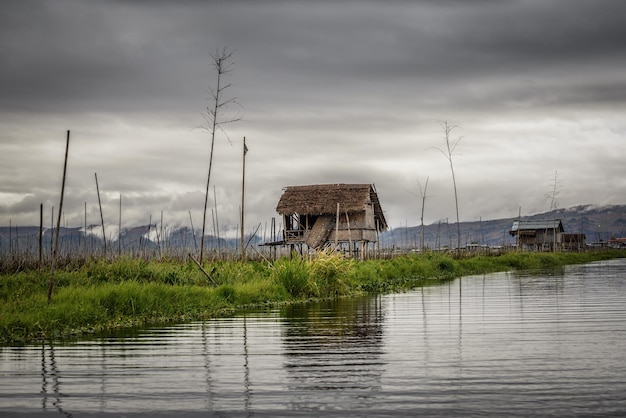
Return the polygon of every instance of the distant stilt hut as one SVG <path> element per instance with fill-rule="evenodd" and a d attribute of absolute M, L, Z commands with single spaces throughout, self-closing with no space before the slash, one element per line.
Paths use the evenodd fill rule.
<path fill-rule="evenodd" d="M 510 235 L 516 237 L 519 248 L 534 251 L 554 251 L 560 248 L 562 241 L 562 237 L 564 230 L 563 224 L 559 218 L 554 220 L 515 220 L 509 232 Z"/>
<path fill-rule="evenodd" d="M 352 256 L 368 257 L 369 247 L 378 241 L 378 235 L 388 227 L 374 186 L 369 184 L 320 184 L 318 185 L 293 186 L 285 187 L 276 209 L 283 218 L 284 229 L 283 240 L 272 244 L 281 245 L 298 246 L 302 252 L 304 246 L 317 250 L 329 247 L 348 252 Z"/>

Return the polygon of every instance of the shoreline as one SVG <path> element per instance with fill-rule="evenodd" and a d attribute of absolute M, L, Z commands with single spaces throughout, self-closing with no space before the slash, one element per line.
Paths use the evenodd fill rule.
<path fill-rule="evenodd" d="M 232 314 L 236 311 L 366 294 L 400 292 L 423 286 L 436 285 L 464 276 L 504 271 L 562 267 L 566 265 L 626 257 L 625 250 L 609 250 L 600 252 L 570 253 L 539 253 L 513 252 L 492 256 L 475 256 L 457 259 L 450 255 L 434 253 L 407 255 L 386 259 L 358 261 L 345 258 L 338 253 L 322 252 L 311 258 L 279 259 L 272 263 L 257 261 L 223 261 L 202 263 L 217 285 L 213 284 L 192 261 L 148 261 L 126 258 L 110 261 L 94 261 L 78 267 L 69 265 L 55 272 L 55 284 L 50 304 L 46 303 L 50 270 L 35 270 L 0 275 L 0 346 L 17 346 L 48 340 L 59 340 L 130 327 L 208 319 Z"/>

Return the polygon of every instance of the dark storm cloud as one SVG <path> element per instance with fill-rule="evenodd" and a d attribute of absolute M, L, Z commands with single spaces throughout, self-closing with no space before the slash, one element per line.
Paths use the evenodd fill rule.
<path fill-rule="evenodd" d="M 429 94 L 429 80 L 449 80 L 454 90 L 471 78 L 500 77 L 505 70 L 509 77 L 533 77 L 533 72 L 548 68 L 577 72 L 580 60 L 618 60 L 626 33 L 626 25 L 622 25 L 624 2 L 605 1 L 600 8 L 596 2 L 521 1 L 473 2 L 347 2 L 340 5 L 306 2 L 172 2 L 103 1 L 89 3 L 65 0 L 50 2 L 28 1 L 8 3 L 1 15 L 2 56 L 8 61 L 1 68 L 4 91 L 0 104 L 5 108 L 44 108 L 50 111 L 74 103 L 77 107 L 87 103 L 94 108 L 141 111 L 149 100 L 152 107 L 174 107 L 188 94 L 202 94 L 209 80 L 196 79 L 196 85 L 189 79 L 210 71 L 206 54 L 220 42 L 234 45 L 249 74 L 264 73 L 258 78 L 284 76 L 284 85 L 308 83 L 300 89 L 315 98 L 317 89 L 327 97 L 328 90 L 337 90 L 337 96 L 350 89 L 371 90 L 374 96 L 389 88 L 390 78 L 406 79 L 411 94 L 418 94 L 421 86 Z M 275 92 L 265 93 L 264 98 L 272 98 Z M 451 95 L 444 87 L 439 94 Z M 280 83 L 269 86 L 281 90 Z"/>
<path fill-rule="evenodd" d="M 201 206 L 209 145 L 201 112 L 210 104 L 208 88 L 215 80 L 209 54 L 225 46 L 234 53 L 229 93 L 243 106 L 228 109 L 227 116 L 241 112 L 245 120 L 226 128 L 217 139 L 215 182 L 219 202 L 237 223 L 241 137 L 249 136 L 250 219 L 272 217 L 282 186 L 330 182 L 375 182 L 392 221 L 413 215 L 415 204 L 407 190 L 415 191 L 417 178 L 431 177 L 433 195 L 431 220 L 451 216 L 451 186 L 446 159 L 432 148 L 441 146 L 442 134 L 436 120 L 448 119 L 459 126 L 457 134 L 464 136 L 457 159 L 463 218 L 488 217 L 483 208 L 490 205 L 491 214 L 516 214 L 519 205 L 541 211 L 546 187 L 541 186 L 558 167 L 566 178 L 562 198 L 572 204 L 614 200 L 626 188 L 618 179 L 626 176 L 617 156 L 624 154 L 626 80 L 623 75 L 626 3 L 616 0 L 346 1 L 252 1 L 8 0 L 0 8 L 0 124 L 0 204 L 3 224 L 9 216 L 29 222 L 39 201 L 52 205 L 58 189 L 64 131 L 72 128 L 68 211 L 94 199 L 94 171 L 101 178 L 107 212 L 115 212 L 119 193 L 127 196 L 125 219 L 138 222 L 161 210 L 171 211 L 170 217 L 182 223 Z M 596 184 L 611 185 L 609 192 Z"/>
<path fill-rule="evenodd" d="M 141 110 L 149 112 L 147 101 L 151 108 L 168 105 L 166 97 L 177 93 L 183 74 L 176 70 L 179 64 L 194 59 L 194 55 L 184 56 L 191 51 L 183 44 L 181 49 L 176 33 L 171 33 L 166 20 L 167 14 L 149 8 L 139 9 L 130 2 L 115 9 L 106 1 L 88 3 L 62 0 L 54 2 L 33 1 L 13 2 L 14 8 L 5 7 L 0 15 L 0 48 L 6 64 L 0 68 L 4 91 L 0 103 L 4 109 L 60 112 L 70 110 L 86 111 L 109 110 Z"/>

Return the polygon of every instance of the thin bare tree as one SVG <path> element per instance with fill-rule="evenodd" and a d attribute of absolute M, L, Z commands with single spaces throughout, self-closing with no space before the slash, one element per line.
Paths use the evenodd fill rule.
<path fill-rule="evenodd" d="M 211 175 L 215 144 L 215 137 L 218 129 L 225 133 L 223 129 L 223 125 L 239 121 L 243 118 L 237 114 L 231 118 L 224 117 L 225 109 L 231 104 L 237 104 L 236 98 L 231 98 L 225 97 L 225 91 L 232 86 L 230 83 L 223 84 L 222 77 L 228 75 L 232 70 L 232 59 L 233 52 L 225 48 L 220 51 L 218 50 L 213 54 L 211 54 L 212 64 L 217 77 L 215 88 L 209 87 L 211 98 L 211 105 L 206 107 L 206 113 L 202 113 L 208 125 L 203 128 L 211 134 L 211 144 L 209 162 L 209 167 L 206 185 L 200 249 L 199 263 L 202 263 L 203 258 L 207 208 Z"/>
<path fill-rule="evenodd" d="M 419 196 L 411 192 L 410 193 L 420 198 L 421 200 L 421 210 L 420 221 L 421 227 L 420 248 L 421 253 L 424 249 L 424 235 L 425 231 L 424 222 L 424 215 L 426 198 L 431 196 L 427 196 L 427 190 L 429 179 L 427 176 L 424 188 L 418 178 L 417 180 L 419 191 Z"/>
<path fill-rule="evenodd" d="M 560 191 L 558 184 L 559 183 L 558 178 L 558 170 L 559 169 L 555 170 L 552 184 L 550 185 L 552 189 L 549 195 L 550 205 L 549 213 L 553 213 L 554 220 L 556 220 L 556 213 L 558 204 L 557 197 Z M 557 234 L 555 229 L 553 236 L 552 250 L 556 252 L 557 240 Z M 546 228 L 546 232 L 544 235 L 544 237 L 548 235 Z"/>
<path fill-rule="evenodd" d="M 559 185 L 558 173 L 558 169 L 554 171 L 553 181 L 550 185 L 552 190 L 548 197 L 550 201 L 550 205 L 549 212 L 551 212 L 556 211 L 558 203 L 557 198 L 560 192 Z"/>
<path fill-rule="evenodd" d="M 67 165 L 70 137 L 70 130 L 67 131 L 65 154 L 64 162 L 60 202 L 57 221 L 54 245 L 52 258 L 50 272 L 50 277 L 47 296 L 47 303 L 50 304 L 54 283 L 54 275 L 58 250 L 59 238 L 64 196 L 67 171 Z"/>
<path fill-rule="evenodd" d="M 434 147 L 438 150 L 448 159 L 450 166 L 452 177 L 454 190 L 456 214 L 457 234 L 457 248 L 456 253 L 459 254 L 461 246 L 461 235 L 460 230 L 459 209 L 457 188 L 453 163 L 453 158 L 454 152 L 463 137 L 460 136 L 454 139 L 451 136 L 452 131 L 459 126 L 449 124 L 447 120 L 442 121 L 438 121 L 444 133 L 445 149 Z"/>
<path fill-rule="evenodd" d="M 102 207 L 101 203 L 97 173 L 94 173 L 97 192 L 98 201 L 100 213 L 102 229 L 103 240 L 104 246 L 104 257 L 106 260 L 107 254 L 107 241 L 105 231 L 105 227 L 103 217 Z"/>
<path fill-rule="evenodd" d="M 417 180 L 422 201 L 420 219 L 421 225 L 420 248 L 420 252 L 423 252 L 424 248 L 424 235 L 425 231 L 424 224 L 424 216 L 425 204 L 427 196 L 427 190 L 429 178 L 428 176 L 423 189 L 419 179 Z"/>

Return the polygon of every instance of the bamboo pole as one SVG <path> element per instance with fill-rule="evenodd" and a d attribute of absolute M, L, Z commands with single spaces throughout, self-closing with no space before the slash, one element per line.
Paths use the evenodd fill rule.
<path fill-rule="evenodd" d="M 149 257 L 149 243 L 151 242 L 150 235 L 151 230 L 152 214 L 150 214 L 149 219 L 147 237 L 144 241 L 145 254 L 145 258 L 148 259 Z M 156 226 L 155 229 L 156 231 Z"/>
<path fill-rule="evenodd" d="M 197 252 L 197 244 L 195 232 L 192 218 L 191 212 L 189 209 L 189 216 L 192 233 L 193 238 L 194 242 L 194 248 Z"/>
<path fill-rule="evenodd" d="M 335 250 L 337 249 L 338 239 L 339 222 L 340 210 L 340 205 L 338 201 L 337 204 L 336 220 L 336 224 L 335 228 L 336 230 L 335 239 Z"/>
<path fill-rule="evenodd" d="M 204 205 L 203 218 L 202 225 L 201 242 L 200 247 L 199 264 L 202 264 L 203 258 L 204 248 L 205 230 L 206 220 L 206 216 L 208 201 L 209 188 L 210 176 L 212 162 L 213 146 L 211 148 L 211 157 L 209 167 L 209 172 L 207 178 L 205 198 Z"/>
<path fill-rule="evenodd" d="M 521 206 L 519 206 L 518 213 L 518 225 L 516 237 L 517 252 L 521 252 L 520 235 L 521 214 Z"/>
<path fill-rule="evenodd" d="M 122 257 L 121 256 L 121 232 L 122 212 L 122 195 L 120 192 L 119 205 L 119 211 L 118 232 L 118 258 Z"/>
<path fill-rule="evenodd" d="M 206 277 L 216 286 L 218 285 L 210 275 L 193 256 L 192 254 L 188 254 L 190 258 L 197 266 Z"/>
<path fill-rule="evenodd" d="M 40 216 L 39 237 L 39 254 L 38 268 L 41 269 L 43 265 L 43 204 L 40 204 Z"/>
<path fill-rule="evenodd" d="M 246 144 L 246 139 L 244 136 L 243 141 L 243 148 L 242 157 L 243 161 L 242 176 L 242 190 L 241 213 L 241 259 L 242 263 L 245 262 L 245 258 L 244 233 L 244 217 L 245 209 L 244 211 L 245 193 L 245 165 L 246 155 L 248 150 Z"/>
<path fill-rule="evenodd" d="M 87 203 L 85 200 L 84 205 L 84 255 L 86 259 L 88 254 L 87 234 Z"/>
<path fill-rule="evenodd" d="M 277 237 L 276 232 L 276 221 L 275 217 L 272 217 L 271 224 L 271 226 L 272 242 L 276 242 Z M 276 247 L 274 244 L 270 250 L 273 255 L 272 259 L 275 260 L 276 258 Z"/>
<path fill-rule="evenodd" d="M 160 227 L 159 231 L 156 231 L 156 227 L 155 225 L 155 230 L 157 237 L 158 250 L 159 256 L 159 260 L 163 259 L 162 258 L 162 250 L 161 246 L 162 241 L 163 221 L 163 211 L 161 211 L 160 223 Z"/>
<path fill-rule="evenodd" d="M 380 258 L 380 223 L 378 219 L 376 219 L 376 242 L 375 251 L 376 253 L 375 258 Z"/>
<path fill-rule="evenodd" d="M 97 191 L 98 202 L 99 206 L 100 215 L 101 219 L 102 231 L 104 246 L 104 257 L 106 260 L 107 252 L 107 243 L 104 224 L 102 207 L 101 203 L 97 173 L 94 173 Z"/>
<path fill-rule="evenodd" d="M 216 188 L 214 184 L 213 191 L 214 196 L 215 218 L 216 235 L 217 239 L 217 253 L 218 259 L 221 258 L 221 252 L 220 233 L 218 216 L 217 205 L 216 192 Z"/>
<path fill-rule="evenodd" d="M 55 242 L 52 260 L 51 265 L 51 269 L 49 285 L 48 290 L 47 299 L 48 305 L 51 301 L 52 292 L 54 284 L 54 272 L 56 265 L 56 259 L 58 247 L 58 240 L 59 236 L 61 219 L 63 200 L 64 196 L 65 186 L 67 167 L 67 163 L 69 147 L 70 135 L 69 129 L 67 132 L 66 145 L 63 174 L 59 209 L 57 222 Z"/>
<path fill-rule="evenodd" d="M 50 232 L 51 230 L 50 237 L 50 256 L 52 259 L 53 251 L 53 246 L 54 232 L 53 234 L 54 228 L 54 206 L 52 206 L 51 211 L 51 223 Z"/>
<path fill-rule="evenodd" d="M 346 214 L 348 232 L 349 248 L 349 253 L 348 251 L 349 257 L 352 257 L 352 249 L 353 251 L 352 245 L 353 245 L 352 241 L 350 223 L 349 216 L 347 211 L 345 211 L 345 216 Z"/>

